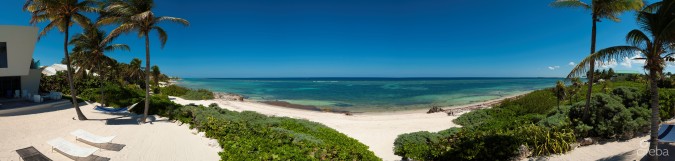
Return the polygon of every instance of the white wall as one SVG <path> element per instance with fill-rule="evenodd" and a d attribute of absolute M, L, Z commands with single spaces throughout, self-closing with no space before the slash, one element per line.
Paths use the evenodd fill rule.
<path fill-rule="evenodd" d="M 29 72 L 29 74 L 25 76 L 21 76 L 21 89 L 24 90 L 28 90 L 29 93 L 36 94 L 38 93 L 40 81 L 42 76 L 41 69 L 31 69 Z"/>
<path fill-rule="evenodd" d="M 29 26 L 14 26 L 0 25 L 0 42 L 7 42 L 8 64 L 8 68 L 0 68 L 0 76 L 25 76 L 29 74 L 29 70 L 35 46 L 37 39 L 38 28 Z"/>

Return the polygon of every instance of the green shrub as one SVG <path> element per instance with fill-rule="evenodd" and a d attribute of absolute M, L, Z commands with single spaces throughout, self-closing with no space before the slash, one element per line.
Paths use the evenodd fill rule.
<path fill-rule="evenodd" d="M 640 133 L 648 131 L 649 119 L 649 109 L 638 107 L 625 108 L 620 97 L 597 93 L 592 95 L 591 104 L 589 111 L 589 120 L 583 120 L 583 111 L 585 104 L 582 102 L 573 105 L 569 113 L 569 117 L 573 125 L 578 136 L 584 137 L 589 136 L 597 136 L 605 138 L 612 138 L 629 139 Z"/>
<path fill-rule="evenodd" d="M 524 95 L 516 99 L 507 99 L 502 102 L 497 108 L 501 108 L 508 109 L 518 114 L 528 114 L 532 113 L 541 114 L 546 114 L 548 113 L 557 106 L 557 99 L 554 93 L 550 90 L 538 90 Z"/>
<path fill-rule="evenodd" d="M 180 105 L 175 103 L 168 98 L 168 96 L 164 95 L 152 95 L 149 104 L 148 115 L 172 116 L 174 111 L 183 106 Z M 132 112 L 139 114 L 143 114 L 145 106 L 142 102 L 135 107 L 131 109 L 131 113 Z"/>
<path fill-rule="evenodd" d="M 190 91 L 190 89 L 180 86 L 176 85 L 171 85 L 164 87 L 160 88 L 160 92 L 165 95 L 174 96 L 182 96 L 186 94 L 187 94 L 188 91 Z"/>
<path fill-rule="evenodd" d="M 437 157 L 441 154 L 442 150 L 439 143 L 444 139 L 449 137 L 459 132 L 459 128 L 449 128 L 451 129 L 444 130 L 437 133 L 433 133 L 425 131 L 402 134 L 397 137 L 394 143 L 394 153 L 406 159 L 421 160 L 431 160 Z"/>
<path fill-rule="evenodd" d="M 234 112 L 214 106 L 209 107 L 199 106 L 180 106 L 170 101 L 166 95 L 155 95 L 151 102 L 151 113 L 155 113 L 189 124 L 191 128 L 195 128 L 205 133 L 206 137 L 217 139 L 223 150 L 219 154 L 222 160 L 380 160 L 363 144 L 358 141 L 321 124 L 304 120 L 293 119 L 284 117 L 270 117 L 249 111 L 241 112 Z M 142 112 L 142 107 L 133 112 Z"/>
<path fill-rule="evenodd" d="M 611 95 L 617 96 L 622 99 L 622 102 L 625 107 L 635 107 L 640 106 L 640 101 L 642 101 L 642 90 L 641 92 L 638 88 L 632 87 L 625 87 L 621 86 L 623 87 L 618 87 L 614 89 L 611 93 L 613 94 Z"/>
<path fill-rule="evenodd" d="M 197 90 L 189 90 L 186 94 L 181 96 L 183 99 L 190 100 L 201 100 L 214 99 L 214 97 L 213 92 L 210 91 L 205 89 L 201 89 Z"/>

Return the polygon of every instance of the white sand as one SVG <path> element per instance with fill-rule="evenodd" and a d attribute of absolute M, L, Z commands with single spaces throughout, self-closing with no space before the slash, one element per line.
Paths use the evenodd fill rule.
<path fill-rule="evenodd" d="M 193 134 L 194 130 L 190 130 L 187 125 L 179 126 L 175 123 L 168 122 L 166 119 L 158 118 L 151 124 L 142 124 L 106 125 L 106 119 L 121 117 L 119 121 L 126 122 L 134 122 L 134 118 L 98 113 L 93 110 L 93 105 L 88 105 L 81 107 L 85 115 L 92 120 L 86 121 L 80 121 L 71 119 L 76 116 L 75 109 L 66 107 L 59 107 L 63 110 L 27 115 L 0 117 L 0 161 L 16 161 L 21 160 L 15 150 L 27 147 L 33 146 L 48 157 L 57 161 L 72 160 L 57 152 L 52 152 L 46 141 L 59 137 L 75 143 L 75 137 L 68 133 L 77 129 L 82 129 L 101 136 L 116 135 L 113 143 L 126 145 L 122 150 L 118 151 L 103 150 L 95 152 L 94 155 L 110 158 L 111 160 L 148 161 L 183 161 L 192 160 L 197 161 L 220 160 L 217 153 L 221 150 L 216 141 Z M 76 142 L 79 146 L 92 148 L 93 146 L 80 142 Z"/>
<path fill-rule="evenodd" d="M 649 136 L 644 136 L 624 141 L 618 141 L 596 144 L 591 145 L 587 146 L 579 147 L 565 154 L 549 156 L 550 157 L 545 158 L 546 160 L 557 161 L 586 161 L 603 160 L 624 161 L 641 160 L 645 155 L 648 151 L 649 147 L 649 142 L 645 142 L 649 139 Z M 669 144 L 663 143 L 659 144 L 660 148 L 666 148 L 673 147 Z M 661 160 L 672 160 L 672 157 L 662 157 Z M 673 151 L 672 155 L 675 155 L 675 151 Z"/>
<path fill-rule="evenodd" d="M 216 103 L 222 108 L 234 111 L 252 111 L 271 116 L 278 116 L 309 120 L 321 123 L 361 142 L 368 146 L 377 156 L 387 160 L 401 160 L 400 156 L 395 155 L 393 151 L 394 141 L 399 134 L 423 131 L 437 132 L 443 130 L 453 127 L 461 127 L 451 122 L 462 113 L 456 113 L 456 116 L 450 116 L 442 112 L 430 114 L 425 113 L 428 109 L 422 110 L 376 113 L 372 113 L 356 114 L 352 116 L 348 116 L 343 114 L 294 109 L 269 105 L 255 102 L 246 102 L 215 100 L 204 100 L 196 101 L 186 100 L 176 97 L 170 97 L 175 99 L 174 102 L 185 105 L 192 103 L 207 106 L 212 103 Z M 483 104 L 483 102 L 455 107 L 456 108 Z"/>

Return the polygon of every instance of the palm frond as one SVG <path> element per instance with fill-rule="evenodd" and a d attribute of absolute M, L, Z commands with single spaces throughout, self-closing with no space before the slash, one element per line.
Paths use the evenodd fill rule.
<path fill-rule="evenodd" d="M 583 75 L 587 72 L 591 62 L 597 62 L 601 65 L 605 65 L 605 63 L 610 63 L 613 61 L 621 60 L 625 57 L 630 57 L 634 55 L 636 51 L 642 51 L 641 49 L 633 46 L 615 46 L 600 50 L 583 59 L 578 65 L 574 67 L 567 77 L 568 79 L 571 78 L 578 77 Z"/>
<path fill-rule="evenodd" d="M 157 17 L 156 22 L 160 22 L 169 21 L 179 23 L 185 26 L 189 26 L 190 25 L 189 21 L 185 20 L 185 19 L 173 17 L 166 16 L 162 16 L 158 18 Z"/>
<path fill-rule="evenodd" d="M 158 34 L 161 44 L 162 49 L 165 45 L 167 41 L 168 37 L 167 32 L 166 34 L 165 30 L 158 26 L 155 26 L 152 28 L 158 32 Z"/>
<path fill-rule="evenodd" d="M 557 0 L 551 3 L 550 2 L 550 6 L 555 7 L 565 7 L 578 8 L 591 9 L 591 6 L 579 0 Z"/>
<path fill-rule="evenodd" d="M 648 36 L 641 31 L 636 29 L 634 29 L 629 32 L 626 37 L 626 41 L 630 44 L 636 47 L 647 48 L 648 48 L 653 45 L 651 43 L 651 42 Z"/>
<path fill-rule="evenodd" d="M 103 49 L 106 51 L 110 51 L 119 50 L 130 51 L 130 47 L 128 45 L 124 44 L 115 44 L 108 46 Z"/>

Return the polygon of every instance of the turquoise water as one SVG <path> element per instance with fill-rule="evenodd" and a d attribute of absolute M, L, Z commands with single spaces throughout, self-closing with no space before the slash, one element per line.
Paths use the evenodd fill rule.
<path fill-rule="evenodd" d="M 311 105 L 324 108 L 363 112 L 369 111 L 402 110 L 428 108 L 433 105 L 440 106 L 449 106 L 466 104 L 498 98 L 543 88 L 553 87 L 559 78 L 254 78 L 248 79 L 238 78 L 234 79 L 230 78 L 186 78 L 178 82 L 179 85 L 191 88 L 203 88 L 218 92 L 225 92 L 241 94 L 253 100 L 276 100 L 289 102 L 294 104 Z"/>

